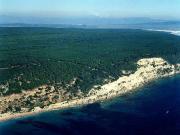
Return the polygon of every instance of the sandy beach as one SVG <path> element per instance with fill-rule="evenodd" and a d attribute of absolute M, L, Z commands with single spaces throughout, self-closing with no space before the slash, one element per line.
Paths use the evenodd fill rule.
<path fill-rule="evenodd" d="M 110 82 L 99 87 L 95 86 L 91 89 L 87 95 L 87 96 L 77 99 L 66 101 L 61 102 L 53 104 L 50 105 L 42 109 L 39 106 L 35 107 L 33 111 L 29 112 L 19 113 L 10 113 L 0 114 L 0 122 L 16 118 L 18 118 L 26 116 L 33 115 L 43 112 L 54 110 L 61 109 L 78 106 L 80 105 L 84 105 L 92 103 L 101 101 L 115 97 L 119 96 L 126 93 L 133 91 L 138 88 L 143 86 L 147 83 L 157 79 L 174 75 L 180 73 L 180 64 L 173 65 L 161 58 L 146 58 L 144 59 L 140 59 L 137 63 L 137 71 L 129 75 L 127 75 L 119 77 L 116 81 Z"/>

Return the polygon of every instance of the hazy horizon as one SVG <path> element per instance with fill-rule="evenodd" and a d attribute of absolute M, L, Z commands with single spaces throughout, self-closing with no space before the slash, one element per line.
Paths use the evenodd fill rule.
<path fill-rule="evenodd" d="M 145 17 L 157 19 L 175 20 L 180 19 L 180 1 L 178 0 L 142 0 L 110 0 L 112 1 L 106 0 L 52 0 L 31 0 L 27 1 L 21 0 L 0 0 L 0 15 L 6 16 L 21 17 L 28 17 L 63 18 L 87 18 L 91 17 L 106 18 L 117 18 L 140 17 Z"/>
<path fill-rule="evenodd" d="M 0 0 L 0 24 L 16 23 L 35 24 L 70 24 L 77 25 L 81 24 L 86 25 L 96 25 L 103 24 L 107 25 L 126 24 L 147 23 L 167 21 L 180 21 L 180 1 L 178 0 L 147 0 L 98 0 L 52 0 L 30 0 L 26 1 L 22 0 Z"/>

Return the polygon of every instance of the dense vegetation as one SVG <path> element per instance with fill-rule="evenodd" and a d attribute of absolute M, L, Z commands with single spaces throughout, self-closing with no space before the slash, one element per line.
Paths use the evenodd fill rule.
<path fill-rule="evenodd" d="M 172 63 L 180 62 L 180 37 L 161 32 L 157 32 L 138 30 L 132 30 L 122 29 L 118 30 L 108 29 L 71 29 L 49 28 L 0 28 L 0 93 L 5 95 L 8 94 L 15 93 L 34 88 L 44 84 L 49 84 L 60 85 L 67 88 L 73 92 L 79 89 L 85 92 L 89 90 L 93 85 L 103 83 L 103 79 L 115 79 L 121 75 L 122 75 L 122 70 L 127 70 L 136 71 L 136 61 L 145 57 L 162 57 Z M 76 77 L 75 85 L 68 87 L 66 86 Z M 7 86 L 9 87 L 2 87 Z"/>

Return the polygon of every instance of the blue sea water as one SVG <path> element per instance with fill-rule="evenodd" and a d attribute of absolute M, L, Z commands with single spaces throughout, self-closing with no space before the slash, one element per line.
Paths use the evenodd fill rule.
<path fill-rule="evenodd" d="M 74 108 L 63 110 L 48 112 L 25 118 L 18 119 L 0 123 L 0 135 L 180 135 L 180 75 L 177 76 L 155 81 L 155 82 L 149 84 L 137 91 L 102 103 L 97 103 L 81 107 Z"/>

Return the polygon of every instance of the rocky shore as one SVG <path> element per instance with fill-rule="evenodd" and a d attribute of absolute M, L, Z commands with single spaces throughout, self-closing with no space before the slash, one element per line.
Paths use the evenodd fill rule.
<path fill-rule="evenodd" d="M 58 109 L 72 107 L 79 105 L 83 105 L 100 101 L 108 99 L 127 93 L 136 89 L 153 80 L 165 77 L 174 75 L 180 73 L 180 64 L 173 65 L 161 58 L 147 58 L 143 59 L 140 59 L 137 63 L 137 67 L 138 65 L 137 71 L 129 75 L 123 76 L 122 76 L 117 80 L 113 82 L 110 82 L 101 86 L 95 86 L 91 89 L 87 95 L 83 95 L 83 97 L 80 93 L 79 96 L 72 99 L 68 99 L 60 100 L 56 97 L 58 93 L 53 89 L 55 88 L 47 86 L 43 86 L 43 88 L 29 92 L 25 92 L 22 94 L 17 94 L 5 97 L 0 97 L 0 113 L 1 111 L 0 117 L 0 121 L 2 121 L 10 119 L 24 116 L 31 115 L 41 112 Z M 50 95 L 51 102 L 50 103 L 48 102 L 46 106 L 41 107 L 37 105 L 33 109 L 29 110 L 25 107 L 19 108 L 21 110 L 24 108 L 24 110 L 17 113 L 8 111 L 10 112 L 1 113 L 4 111 L 2 111 L 7 105 L 16 101 L 17 105 L 23 96 L 29 97 L 29 93 L 31 95 L 31 99 L 36 93 L 36 97 L 39 94 L 35 92 L 37 91 L 41 94 L 43 93 L 40 91 L 43 91 L 44 95 L 47 95 L 46 91 L 47 87 L 51 90 L 51 92 L 48 96 Z M 56 93 L 57 94 L 54 94 L 54 90 Z M 11 100 L 12 101 L 8 102 L 7 101 Z M 48 93 L 50 91 L 48 90 L 47 90 Z"/>

